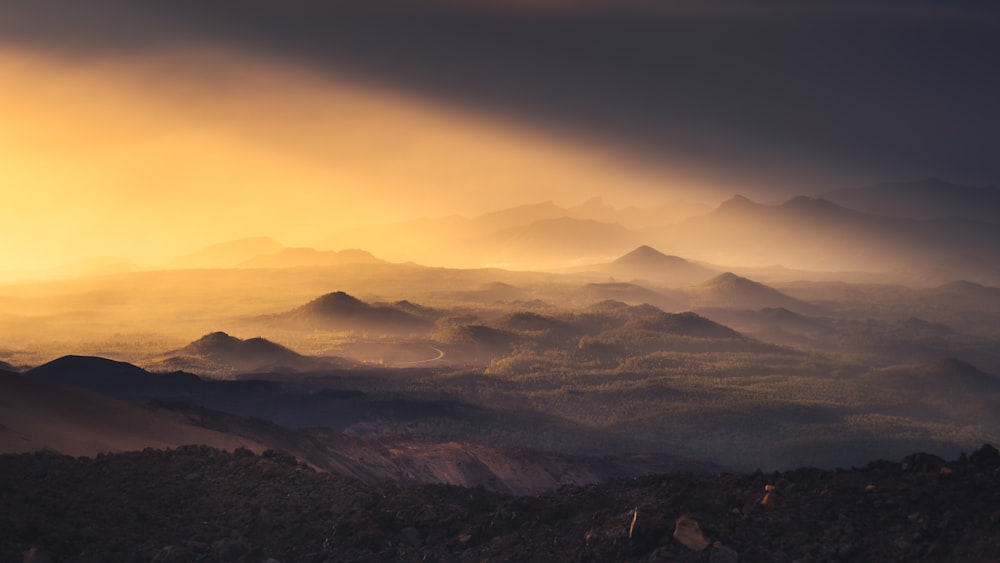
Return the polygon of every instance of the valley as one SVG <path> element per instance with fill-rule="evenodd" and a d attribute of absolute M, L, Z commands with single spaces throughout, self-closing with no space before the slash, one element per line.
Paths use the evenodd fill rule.
<path fill-rule="evenodd" d="M 500 490 L 527 490 L 580 479 L 570 467 L 603 457 L 654 456 L 630 469 L 616 461 L 612 473 L 588 473 L 587 479 L 641 473 L 664 465 L 770 471 L 805 466 L 833 468 L 924 450 L 948 457 L 994 440 L 1000 432 L 1000 292 L 995 285 L 965 279 L 909 285 L 851 275 L 831 282 L 825 272 L 795 280 L 770 277 L 758 268 L 730 268 L 689 260 L 644 244 L 604 262 L 545 270 L 433 267 L 379 260 L 365 252 L 288 251 L 262 238 L 214 246 L 177 262 L 180 268 L 129 272 L 3 286 L 3 360 L 12 377 L 82 387 L 114 399 L 190 413 L 192 425 L 212 431 L 262 420 L 282 430 L 281 438 L 244 432 L 245 439 L 279 449 L 294 443 L 312 444 L 296 453 L 321 468 L 377 450 L 382 470 L 354 469 L 352 474 L 491 487 Z M 486 470 L 475 478 L 456 470 L 416 470 L 406 457 L 431 465 L 459 456 L 509 458 L 519 447 L 567 461 L 533 484 L 517 483 L 516 470 Z M 529 222 L 553 209 L 521 208 L 477 220 L 502 231 L 517 217 Z M 705 217 L 733 212 L 729 201 Z M 980 269 L 955 273 L 980 280 Z M 219 260 L 221 267 L 208 268 L 197 260 Z M 297 256 L 289 263 L 261 256 Z"/>

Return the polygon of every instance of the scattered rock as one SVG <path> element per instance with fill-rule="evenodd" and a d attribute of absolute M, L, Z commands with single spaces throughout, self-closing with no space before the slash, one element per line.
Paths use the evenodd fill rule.
<path fill-rule="evenodd" d="M 367 484 L 339 475 L 307 471 L 281 456 L 191 448 L 110 454 L 95 460 L 53 454 L 0 456 L 0 561 L 37 563 L 122 561 L 168 563 L 175 561 L 306 563 L 381 561 L 604 561 L 718 563 L 777 563 L 831 561 L 958 561 L 974 563 L 1000 561 L 1000 481 L 989 478 L 1000 468 L 1000 457 L 985 447 L 958 461 L 946 463 L 924 453 L 911 456 L 908 471 L 886 461 L 846 470 L 801 469 L 766 476 L 771 488 L 755 495 L 765 483 L 763 474 L 659 475 L 562 488 L 535 496 L 518 497 L 448 486 L 408 486 L 392 483 Z M 777 510 L 761 507 L 762 495 L 781 492 Z M 949 478 L 936 478 L 943 466 L 953 471 Z M 878 487 L 867 496 L 862 491 L 876 482 Z"/>
<path fill-rule="evenodd" d="M 768 484 L 765 487 L 765 494 L 761 500 L 761 505 L 768 509 L 773 509 L 776 505 L 776 489 L 774 485 Z"/>
<path fill-rule="evenodd" d="M 675 528 L 673 536 L 677 541 L 689 549 L 695 551 L 704 551 L 711 543 L 702 530 L 700 523 L 691 517 L 685 515 L 678 518 L 675 523 Z"/>
<path fill-rule="evenodd" d="M 734 550 L 724 545 L 721 542 L 717 541 L 713 543 L 712 548 L 709 553 L 709 563 L 738 563 L 739 559 L 738 553 Z"/>

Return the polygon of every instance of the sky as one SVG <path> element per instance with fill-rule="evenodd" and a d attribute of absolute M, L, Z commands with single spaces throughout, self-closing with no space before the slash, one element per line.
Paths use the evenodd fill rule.
<path fill-rule="evenodd" d="M 987 2 L 880 1 L 860 3 L 808 0 L 785 2 L 506 1 L 160 0 L 0 0 L 0 193 L 5 213 L 0 226 L 0 271 L 39 268 L 101 255 L 128 256 L 141 265 L 153 265 L 207 244 L 263 234 L 293 245 L 310 245 L 342 229 L 424 216 L 470 215 L 523 203 L 551 200 L 570 206 L 597 195 L 616 205 L 652 205 L 681 198 L 715 204 L 737 192 L 763 202 L 886 181 L 936 177 L 972 185 L 999 184 L 1000 10 Z"/>

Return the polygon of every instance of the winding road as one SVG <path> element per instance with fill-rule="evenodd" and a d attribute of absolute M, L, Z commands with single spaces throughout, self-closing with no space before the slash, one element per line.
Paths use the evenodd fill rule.
<path fill-rule="evenodd" d="M 445 355 L 444 351 L 436 347 L 432 346 L 427 347 L 437 352 L 437 356 L 429 359 L 419 360 L 416 361 L 400 362 L 395 363 L 394 366 L 397 367 L 420 364 L 433 362 L 442 359 Z"/>

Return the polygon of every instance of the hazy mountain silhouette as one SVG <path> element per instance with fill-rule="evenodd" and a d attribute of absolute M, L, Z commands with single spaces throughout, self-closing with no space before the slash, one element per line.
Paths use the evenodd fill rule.
<path fill-rule="evenodd" d="M 84 382 L 101 381 L 111 384 L 119 383 L 128 384 L 134 380 L 148 377 L 149 373 L 134 365 L 124 362 L 120 362 L 98 357 L 67 355 L 26 371 L 27 375 L 31 377 L 49 381 L 74 385 Z"/>
<path fill-rule="evenodd" d="M 346 365 L 345 361 L 335 358 L 311 358 L 263 338 L 257 337 L 243 340 L 229 335 L 224 332 L 212 332 L 178 350 L 164 355 L 151 361 L 149 366 L 160 371 L 173 371 L 180 370 L 213 376 L 232 375 L 239 373 L 258 372 L 281 370 L 303 370 Z"/>
<path fill-rule="evenodd" d="M 916 279 L 947 281 L 970 276 L 979 279 L 994 279 L 1000 259 L 1000 225 L 949 219 L 923 220 L 872 215 L 843 207 L 824 199 L 797 197 L 779 205 L 762 205 L 737 195 L 706 215 L 689 219 L 675 226 L 644 233 L 652 240 L 663 240 L 687 256 L 711 256 L 712 262 L 767 266 L 778 264 L 788 267 L 822 272 L 841 271 L 879 272 L 912 282 Z"/>
<path fill-rule="evenodd" d="M 693 312 L 673 313 L 667 313 L 656 309 L 641 307 L 632 307 L 631 312 L 637 315 L 638 319 L 634 324 L 636 328 L 683 336 L 702 338 L 725 339 L 744 338 L 739 332 L 701 316 Z"/>
<path fill-rule="evenodd" d="M 973 187 L 956 184 L 934 178 L 916 181 L 884 183 L 868 187 L 838 190 L 826 193 L 821 196 L 842 206 L 872 214 L 921 219 L 961 219 L 999 223 L 1000 219 L 1000 189 L 993 187 Z"/>
<path fill-rule="evenodd" d="M 817 307 L 791 297 L 773 288 L 746 278 L 728 272 L 719 275 L 701 284 L 685 289 L 694 307 L 712 307 L 736 309 L 745 309 L 782 308 L 802 314 L 808 314 L 817 312 Z"/>
<path fill-rule="evenodd" d="M 963 280 L 959 280 L 925 291 L 936 302 L 940 302 L 945 306 L 962 309 L 994 311 L 1000 313 L 1000 287 L 987 286 L 980 284 Z"/>
<path fill-rule="evenodd" d="M 436 297 L 454 303 L 463 303 L 468 302 L 482 304 L 510 303 L 521 301 L 529 301 L 533 294 L 528 290 L 508 283 L 500 282 L 490 282 L 475 288 L 445 291 L 432 293 Z"/>
<path fill-rule="evenodd" d="M 194 425 L 185 417 L 173 412 L 150 409 L 136 404 L 113 399 L 78 387 L 39 380 L 38 376 L 0 373 L 0 421 L 0 453 L 27 452 L 47 449 L 74 456 L 92 456 L 98 453 L 141 450 L 145 448 L 169 448 L 189 444 L 201 444 L 228 449 L 248 447 L 261 452 L 264 448 L 253 440 L 225 434 Z M 68 367 L 62 362 L 51 370 Z M 120 368 L 124 374 L 131 370 Z"/>
<path fill-rule="evenodd" d="M 943 393 L 957 392 L 990 393 L 1000 393 L 1000 377 L 991 373 L 987 373 L 964 361 L 952 357 L 948 357 L 921 364 L 899 365 L 873 371 L 869 376 L 874 380 L 891 387 L 896 386 L 921 387 L 931 391 Z"/>
<path fill-rule="evenodd" d="M 833 327 L 823 319 L 801 315 L 782 307 L 768 307 L 756 310 L 721 308 L 698 308 L 696 312 L 712 320 L 733 328 L 746 335 L 764 341 L 782 345 L 801 346 L 813 348 L 829 349 L 830 339 L 835 333 Z"/>
<path fill-rule="evenodd" d="M 24 372 L 27 377 L 40 380 L 82 387 L 115 397 L 148 397 L 182 393 L 201 386 L 204 382 L 195 375 L 180 372 L 165 374 L 154 374 L 130 363 L 120 362 L 99 357 L 67 355 Z"/>
<path fill-rule="evenodd" d="M 208 246 L 191 254 L 178 257 L 168 263 L 166 268 L 175 269 L 225 268 L 235 267 L 260 255 L 276 254 L 285 248 L 282 245 L 271 238 L 263 237 L 252 237 Z"/>
<path fill-rule="evenodd" d="M 12 365 L 6 362 L 2 361 L 0 361 L 0 370 L 13 373 L 20 371 Z"/>
<path fill-rule="evenodd" d="M 662 226 L 710 210 L 704 205 L 681 202 L 646 208 L 632 207 L 617 209 L 597 197 L 576 206 L 561 207 L 550 201 L 512 207 L 469 218 L 452 216 L 439 219 L 423 219 L 376 227 L 351 229 L 338 234 L 325 241 L 325 247 L 354 246 L 377 250 L 380 255 L 417 261 L 428 264 L 459 263 L 469 266 L 488 264 L 511 263 L 520 267 L 540 265 L 547 267 L 564 265 L 584 256 L 590 259 L 619 255 L 642 242 L 630 229 Z M 391 233 L 393 242 L 391 248 L 387 242 L 387 233 Z M 449 249 L 443 255 L 440 249 Z"/>
<path fill-rule="evenodd" d="M 535 265 L 549 266 L 569 264 L 580 260 L 620 254 L 637 243 L 637 235 L 616 223 L 604 223 L 596 221 L 562 217 L 536 221 L 525 225 L 504 229 L 482 238 L 469 240 L 472 248 L 498 263 L 507 263 L 520 267 Z"/>
<path fill-rule="evenodd" d="M 678 200 L 668 203 L 651 207 L 637 207 L 633 206 L 617 209 L 603 201 L 602 197 L 595 197 L 577 206 L 566 208 L 566 215 L 573 218 L 593 220 L 603 222 L 618 223 L 629 229 L 637 229 L 660 226 L 674 223 L 692 216 L 700 215 L 711 211 L 711 207 L 704 204 Z"/>
<path fill-rule="evenodd" d="M 580 288 L 578 299 L 584 304 L 610 300 L 619 301 L 632 305 L 649 304 L 668 311 L 674 311 L 688 308 L 686 301 L 678 299 L 675 295 L 649 289 L 633 283 L 613 282 L 593 283 L 587 284 Z"/>
<path fill-rule="evenodd" d="M 271 254 L 261 254 L 236 265 L 241 268 L 277 268 L 337 266 L 362 263 L 366 264 L 385 263 L 366 251 L 355 249 L 336 251 L 321 251 L 311 248 L 285 248 L 278 252 Z"/>
<path fill-rule="evenodd" d="M 416 330 L 427 330 L 433 326 L 432 320 L 415 315 L 412 304 L 406 302 L 400 306 L 390 305 L 373 305 L 360 300 L 342 291 L 337 291 L 322 296 L 282 316 L 289 321 L 327 329 L 348 330 L 375 330 L 389 333 L 408 332 Z"/>
<path fill-rule="evenodd" d="M 525 331 L 541 331 L 558 329 L 566 325 L 565 323 L 553 317 L 548 316 L 526 311 L 521 311 L 506 316 L 498 320 L 497 324 L 502 327 L 510 330 Z"/>
<path fill-rule="evenodd" d="M 540 221 L 564 218 L 569 216 L 568 210 L 556 205 L 551 201 L 541 202 L 541 203 L 521 205 L 483 214 L 475 217 L 469 223 L 469 234 L 489 235 L 500 231 L 523 226 Z"/>
<path fill-rule="evenodd" d="M 619 278 L 650 280 L 671 285 L 686 285 L 702 282 L 717 274 L 717 272 L 675 256 L 666 255 L 647 245 L 643 245 L 609 263 L 587 266 L 587 270 L 603 272 Z"/>

